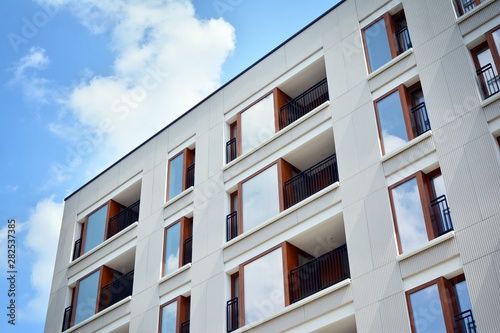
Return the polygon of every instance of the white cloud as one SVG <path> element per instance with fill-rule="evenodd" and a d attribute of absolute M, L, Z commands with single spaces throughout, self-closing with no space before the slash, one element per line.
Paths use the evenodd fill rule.
<path fill-rule="evenodd" d="M 28 304 L 26 309 L 21 309 L 21 313 L 33 320 L 43 320 L 46 314 L 50 292 L 56 253 L 63 210 L 63 203 L 55 202 L 53 197 L 49 197 L 38 202 L 35 208 L 31 210 L 29 218 L 25 225 L 27 228 L 27 233 L 25 237 L 24 246 L 32 252 L 33 263 L 31 267 L 30 280 L 32 288 L 35 292 Z"/>

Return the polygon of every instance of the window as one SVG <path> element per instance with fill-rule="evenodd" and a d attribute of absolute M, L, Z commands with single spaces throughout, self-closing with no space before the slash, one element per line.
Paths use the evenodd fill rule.
<path fill-rule="evenodd" d="M 362 33 L 369 72 L 373 72 L 400 54 L 411 48 L 412 46 L 404 12 L 402 11 L 392 16 L 388 12 L 377 20 L 362 30 Z"/>
<path fill-rule="evenodd" d="M 186 297 L 180 296 L 162 305 L 160 308 L 159 333 L 189 333 L 190 325 L 190 297 Z"/>
<path fill-rule="evenodd" d="M 471 333 L 476 331 L 475 321 L 474 321 L 470 299 L 464 275 L 463 274 L 452 279 L 448 280 L 442 277 L 436 279 L 406 292 L 408 307 L 410 315 L 411 328 L 413 333 L 456 332 Z"/>
<path fill-rule="evenodd" d="M 500 47 L 500 28 L 497 27 L 486 33 L 486 41 L 482 43 L 473 49 L 471 51 L 476 69 L 479 82 L 485 98 L 492 96 L 500 91 L 500 81 L 498 73 L 500 66 L 499 45 Z"/>
<path fill-rule="evenodd" d="M 480 4 L 486 0 L 454 0 L 458 11 L 458 16 L 460 16 L 470 11 Z"/>
<path fill-rule="evenodd" d="M 168 179 L 167 190 L 167 201 L 173 198 L 185 190 L 194 185 L 194 168 L 195 150 L 185 149 L 173 157 L 169 161 Z"/>
<path fill-rule="evenodd" d="M 163 276 L 168 275 L 184 265 L 191 262 L 192 252 L 192 218 L 183 217 L 182 219 L 165 228 L 164 243 L 163 268 Z"/>
<path fill-rule="evenodd" d="M 392 207 L 399 250 L 400 254 L 410 251 L 443 234 L 453 230 L 450 212 L 446 198 L 446 192 L 442 175 L 439 169 L 427 175 L 422 172 L 417 173 L 389 187 L 389 191 Z"/>
<path fill-rule="evenodd" d="M 397 149 L 416 137 L 431 129 L 427 113 L 424 96 L 419 83 L 408 88 L 402 85 L 375 101 L 375 107 L 382 152 L 385 155 Z"/>

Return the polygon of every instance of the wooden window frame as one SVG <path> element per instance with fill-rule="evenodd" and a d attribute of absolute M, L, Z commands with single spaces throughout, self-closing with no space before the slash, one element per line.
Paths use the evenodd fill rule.
<path fill-rule="evenodd" d="M 162 323 L 162 314 L 163 308 L 174 302 L 177 302 L 176 317 L 176 333 L 180 333 L 181 324 L 190 319 L 190 296 L 184 297 L 186 296 L 179 296 L 167 302 L 160 305 L 159 312 L 159 317 L 158 332 L 161 333 Z"/>
<path fill-rule="evenodd" d="M 185 148 L 170 158 L 168 161 L 167 183 L 166 190 L 166 201 L 172 200 L 175 196 L 169 199 L 169 192 L 171 172 L 171 161 L 179 156 L 183 153 L 182 176 L 181 180 L 182 184 L 182 189 L 181 193 L 186 190 L 187 190 L 186 185 L 186 176 L 188 167 L 194 163 L 195 155 L 195 148 L 191 149 Z"/>
<path fill-rule="evenodd" d="M 500 45 L 496 45 L 493 37 L 493 33 L 498 30 L 500 30 L 500 24 L 492 29 L 486 32 L 485 35 L 486 40 L 470 50 L 473 60 L 476 71 L 481 69 L 478 59 L 477 54 L 484 50 L 488 48 L 489 49 L 493 59 L 493 64 L 492 64 L 500 75 L 500 55 L 499 48 L 500 50 Z M 482 90 L 485 91 L 484 82 L 480 82 Z"/>
<path fill-rule="evenodd" d="M 428 239 L 429 241 L 437 237 L 431 217 L 430 205 L 429 204 L 433 195 L 432 187 L 430 179 L 442 173 L 439 168 L 425 175 L 421 170 L 403 179 L 388 187 L 389 196 L 391 207 L 391 211 L 393 216 L 393 220 L 399 253 L 403 254 L 402 246 L 399 231 L 399 229 L 392 190 L 400 185 L 401 185 L 412 179 L 416 179 L 420 198 L 421 205 L 423 212 L 424 218 Z"/>
<path fill-rule="evenodd" d="M 165 256 L 165 252 L 167 244 L 167 230 L 178 223 L 180 223 L 179 240 L 179 254 L 178 265 L 177 270 L 183 266 L 184 250 L 184 243 L 186 239 L 192 236 L 192 225 L 193 219 L 191 218 L 183 217 L 175 221 L 164 227 L 163 243 L 162 268 L 162 277 L 166 276 L 165 275 L 165 263 L 166 259 Z"/>

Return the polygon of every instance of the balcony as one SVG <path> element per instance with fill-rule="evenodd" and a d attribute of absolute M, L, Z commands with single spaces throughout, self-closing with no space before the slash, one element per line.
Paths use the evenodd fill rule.
<path fill-rule="evenodd" d="M 454 333 L 477 333 L 477 331 L 475 321 L 471 310 L 467 310 L 455 316 L 455 326 Z"/>
<path fill-rule="evenodd" d="M 412 47 L 412 45 L 409 33 L 407 26 L 404 26 L 395 32 L 395 35 L 397 42 L 398 49 L 400 54 L 406 51 Z"/>
<path fill-rule="evenodd" d="M 236 138 L 233 138 L 227 142 L 226 145 L 226 163 L 228 163 L 235 159 L 237 156 L 237 143 Z"/>
<path fill-rule="evenodd" d="M 190 331 L 190 320 L 186 320 L 188 321 L 183 322 L 180 327 L 180 333 L 189 333 Z"/>
<path fill-rule="evenodd" d="M 185 265 L 192 262 L 192 236 L 185 239 L 184 243 L 183 260 L 183 265 Z"/>
<path fill-rule="evenodd" d="M 430 122 L 427 114 L 425 102 L 422 102 L 416 106 L 411 109 L 411 113 L 413 118 L 413 122 L 415 127 L 415 136 L 419 136 L 424 133 L 430 130 L 431 129 L 430 124 Z"/>
<path fill-rule="evenodd" d="M 289 276 L 290 302 L 293 303 L 309 296 L 350 277 L 347 249 L 346 244 L 340 247 L 311 260 L 291 270 Z"/>
<path fill-rule="evenodd" d="M 239 312 L 238 297 L 236 297 L 226 302 L 228 303 L 227 304 L 227 311 L 226 315 L 227 323 L 226 321 L 227 331 L 228 333 L 237 330 L 239 327 Z"/>
<path fill-rule="evenodd" d="M 80 242 L 82 241 L 80 237 L 79 239 L 75 241 L 73 253 L 73 257 L 72 260 L 76 260 L 80 255 L 81 251 L 81 247 L 82 243 Z"/>
<path fill-rule="evenodd" d="M 69 306 L 65 309 L 63 319 L 62 331 L 64 331 L 70 328 L 71 326 L 71 322 L 73 306 Z"/>
<path fill-rule="evenodd" d="M 234 211 L 226 216 L 226 240 L 229 241 L 234 238 L 238 235 L 237 211 Z"/>
<path fill-rule="evenodd" d="M 306 170 L 303 171 L 284 183 L 284 193 L 285 209 L 290 207 L 328 186 L 338 181 L 339 179 L 335 153 L 325 159 L 314 165 Z"/>
<path fill-rule="evenodd" d="M 192 186 L 194 186 L 194 178 L 195 168 L 195 164 L 190 165 L 192 166 L 187 167 L 186 173 L 185 188 L 186 189 L 187 189 Z"/>
<path fill-rule="evenodd" d="M 491 63 L 477 70 L 477 74 L 480 86 L 481 86 L 484 96 L 484 98 L 488 98 L 492 96 L 500 91 L 500 79 L 498 75 L 495 71 Z"/>
<path fill-rule="evenodd" d="M 98 311 L 101 311 L 127 297 L 132 295 L 134 271 L 133 270 L 128 273 L 113 281 L 107 285 L 102 288 L 99 300 L 99 307 Z"/>
<path fill-rule="evenodd" d="M 116 215 L 110 218 L 108 225 L 107 237 L 108 239 L 126 228 L 138 220 L 139 215 L 140 201 L 138 201 L 133 204 Z"/>
<path fill-rule="evenodd" d="M 287 103 L 280 107 L 279 114 L 279 126 L 280 130 L 302 117 L 320 105 L 329 100 L 329 95 L 327 81 L 325 78 L 295 98 L 287 102 Z"/>
<path fill-rule="evenodd" d="M 430 202 L 431 214 L 431 218 L 437 237 L 453 230 L 453 227 L 450 212 L 445 195 L 442 195 L 435 199 Z"/>

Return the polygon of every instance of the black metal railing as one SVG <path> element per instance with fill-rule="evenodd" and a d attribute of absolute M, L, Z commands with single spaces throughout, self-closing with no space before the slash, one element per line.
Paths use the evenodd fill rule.
<path fill-rule="evenodd" d="M 231 332 L 239 328 L 239 312 L 238 301 L 238 297 L 236 297 L 226 302 L 228 303 L 227 304 L 227 332 Z"/>
<path fill-rule="evenodd" d="M 411 113 L 414 121 L 415 129 L 415 136 L 418 136 L 430 130 L 431 129 L 430 124 L 430 122 L 427 114 L 425 102 L 422 102 L 411 109 Z"/>
<path fill-rule="evenodd" d="M 404 52 L 412 47 L 412 45 L 409 33 L 407 26 L 405 26 L 397 30 L 395 34 L 398 45 L 398 54 L 400 54 Z"/>
<path fill-rule="evenodd" d="M 188 321 L 183 322 L 180 327 L 180 333 L 189 333 L 190 331 L 190 320 L 186 320 Z"/>
<path fill-rule="evenodd" d="M 454 332 L 457 333 L 477 333 L 477 331 L 475 321 L 471 310 L 467 310 L 457 315 L 455 315 L 455 328 Z"/>
<path fill-rule="evenodd" d="M 80 237 L 79 239 L 75 241 L 73 252 L 73 260 L 75 260 L 80 256 L 82 243 L 81 244 L 82 240 Z"/>
<path fill-rule="evenodd" d="M 234 238 L 238 235 L 238 234 L 237 211 L 234 211 L 226 216 L 226 240 L 228 241 Z"/>
<path fill-rule="evenodd" d="M 289 276 L 290 302 L 293 303 L 300 300 L 350 277 L 347 248 L 346 244 L 329 252 L 307 262 L 291 270 Z"/>
<path fill-rule="evenodd" d="M 107 238 L 109 238 L 126 228 L 136 221 L 138 221 L 139 215 L 140 201 L 137 201 L 127 208 L 123 210 L 119 213 L 109 219 L 108 229 L 107 234 Z"/>
<path fill-rule="evenodd" d="M 475 8 L 476 5 L 474 0 L 461 0 L 461 4 L 463 11 L 464 14 Z"/>
<path fill-rule="evenodd" d="M 335 153 L 315 165 L 286 181 L 284 185 L 285 210 L 290 207 L 301 201 L 324 188 L 338 181 L 339 179 Z"/>
<path fill-rule="evenodd" d="M 287 103 L 280 107 L 279 116 L 279 122 L 280 130 L 297 120 L 320 105 L 329 100 L 329 95 L 327 81 L 325 78 L 295 98 L 287 102 Z"/>
<path fill-rule="evenodd" d="M 191 166 L 187 167 L 186 173 L 185 188 L 187 189 L 192 186 L 194 186 L 194 178 L 195 166 L 194 162 Z"/>
<path fill-rule="evenodd" d="M 433 223 L 433 225 L 436 230 L 437 236 L 442 235 L 454 229 L 453 228 L 450 212 L 445 195 L 442 195 L 435 199 L 430 202 L 431 210 L 431 216 Z"/>
<path fill-rule="evenodd" d="M 486 99 L 487 98 L 499 92 L 500 90 L 500 77 L 496 74 L 494 69 L 491 63 L 490 63 L 477 70 L 477 74 Z"/>
<path fill-rule="evenodd" d="M 184 244 L 183 261 L 183 265 L 187 264 L 192 262 L 192 236 L 185 239 Z"/>
<path fill-rule="evenodd" d="M 228 163 L 235 159 L 237 156 L 237 145 L 236 138 L 233 138 L 226 143 L 226 163 Z"/>
<path fill-rule="evenodd" d="M 133 270 L 128 273 L 113 281 L 101 289 L 100 297 L 99 302 L 99 312 L 114 304 L 122 300 L 127 297 L 132 295 L 133 283 L 134 272 Z"/>
<path fill-rule="evenodd" d="M 64 331 L 70 328 L 71 326 L 72 308 L 72 306 L 68 306 L 65 310 L 64 312 L 62 328 L 62 331 Z"/>

